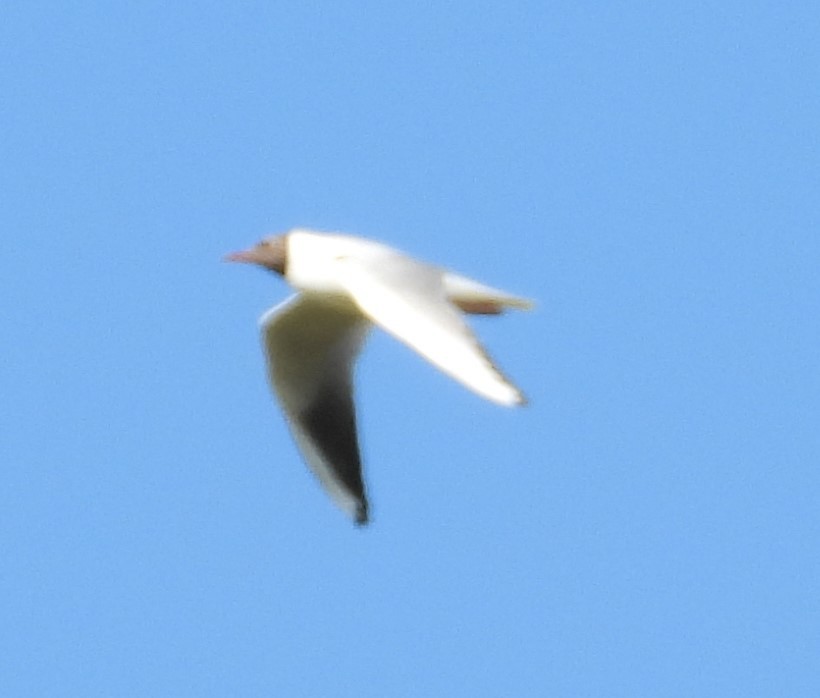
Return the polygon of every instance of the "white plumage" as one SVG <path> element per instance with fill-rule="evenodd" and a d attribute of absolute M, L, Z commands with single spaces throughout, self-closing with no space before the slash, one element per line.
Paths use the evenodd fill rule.
<path fill-rule="evenodd" d="M 357 237 L 297 229 L 283 235 L 267 238 L 250 250 L 227 256 L 228 260 L 255 263 L 281 274 L 299 293 L 264 314 L 260 323 L 271 385 L 282 406 L 296 442 L 308 464 L 337 504 L 360 524 L 368 521 L 368 504 L 362 477 L 352 390 L 352 367 L 372 324 L 379 326 L 469 389 L 503 406 L 524 405 L 525 396 L 497 369 L 464 320 L 462 313 L 497 314 L 507 308 L 530 309 L 531 302 L 437 267 L 416 260 L 385 245 Z"/>

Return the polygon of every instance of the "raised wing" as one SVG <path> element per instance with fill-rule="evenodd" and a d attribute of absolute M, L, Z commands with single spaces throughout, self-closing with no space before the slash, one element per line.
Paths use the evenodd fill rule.
<path fill-rule="evenodd" d="M 368 505 L 362 473 L 352 390 L 352 366 L 366 337 L 370 324 L 354 305 L 343 299 L 300 293 L 262 315 L 260 324 L 270 383 L 283 408 L 292 433 L 308 465 L 337 504 L 361 525 L 368 521 Z"/>
<path fill-rule="evenodd" d="M 495 366 L 457 310 L 447 297 L 442 269 L 419 262 L 389 249 L 383 254 L 362 259 L 351 256 L 338 259 L 340 280 L 362 312 L 375 323 L 419 353 L 443 371 L 473 391 L 499 404 L 511 406 L 525 403 L 527 398 Z M 508 296 L 503 301 L 509 305 Z"/>

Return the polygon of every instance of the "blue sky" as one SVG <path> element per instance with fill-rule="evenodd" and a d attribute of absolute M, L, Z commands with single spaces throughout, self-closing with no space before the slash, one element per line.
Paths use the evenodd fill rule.
<path fill-rule="evenodd" d="M 817 696 L 820 692 L 820 505 L 818 327 L 820 224 L 820 12 L 814 3 L 447 3 L 425 9 L 414 3 L 65 3 L 5 2 L 0 23 L 0 225 L 3 231 L 0 392 L 0 693 L 4 696 Z M 334 508 L 304 468 L 265 385 L 255 320 L 289 291 L 272 275 L 220 263 L 221 255 L 296 224 L 369 236 L 538 301 L 536 311 L 474 322 L 492 354 L 532 399 L 528 409 L 504 410 L 472 395 L 381 333 L 372 337 L 359 365 L 356 388 L 374 523 L 359 531 Z"/>

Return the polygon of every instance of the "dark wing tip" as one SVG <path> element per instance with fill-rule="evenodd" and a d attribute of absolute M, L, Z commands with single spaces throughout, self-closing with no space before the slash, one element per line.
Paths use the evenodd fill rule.
<path fill-rule="evenodd" d="M 368 506 L 367 502 L 363 500 L 357 506 L 354 520 L 357 527 L 362 527 L 366 526 L 369 522 Z"/>

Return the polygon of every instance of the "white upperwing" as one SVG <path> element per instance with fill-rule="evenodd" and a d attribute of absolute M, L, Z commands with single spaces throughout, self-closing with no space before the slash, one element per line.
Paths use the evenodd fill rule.
<path fill-rule="evenodd" d="M 341 298 L 318 294 L 302 293 L 291 297 L 262 316 L 260 324 L 270 383 L 283 408 L 295 440 L 309 466 L 338 505 L 360 524 L 368 522 L 368 504 L 362 475 L 352 391 L 352 367 L 371 325 L 352 303 Z"/>
<path fill-rule="evenodd" d="M 382 245 L 378 254 L 340 256 L 336 259 L 340 282 L 364 314 L 375 323 L 423 356 L 443 371 L 473 391 L 494 402 L 509 406 L 524 404 L 527 398 L 495 366 L 453 304 L 448 300 L 445 276 L 464 293 L 479 296 L 479 288 L 484 294 L 483 299 L 487 304 L 523 306 L 528 302 L 447 272 L 440 268 L 417 261 Z"/>

